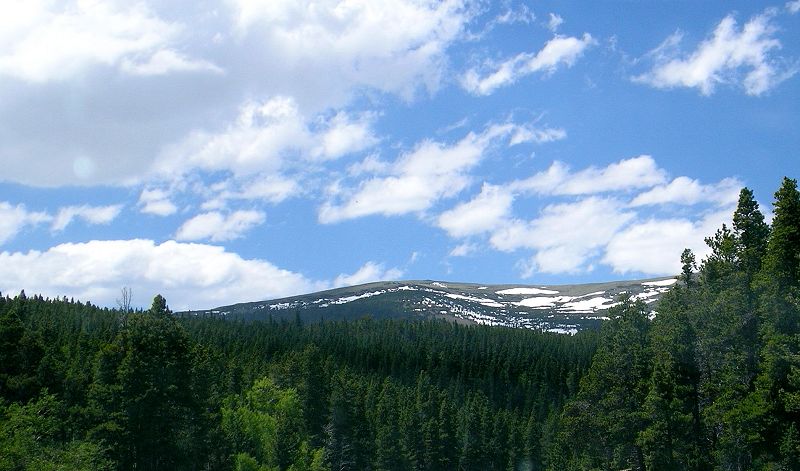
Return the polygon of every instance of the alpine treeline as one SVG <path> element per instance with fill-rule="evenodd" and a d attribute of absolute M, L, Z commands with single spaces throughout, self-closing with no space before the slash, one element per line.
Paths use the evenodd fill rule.
<path fill-rule="evenodd" d="M 750 189 L 742 190 L 731 228 L 724 226 L 706 240 L 712 253 L 698 264 L 692 251 L 683 252 L 681 281 L 659 301 L 656 317 L 640 300 L 620 299 L 599 332 L 582 332 L 574 336 L 433 321 L 360 320 L 347 322 L 260 321 L 246 322 L 172 315 L 164 298 L 156 296 L 149 311 L 109 310 L 70 300 L 49 300 L 36 296 L 0 297 L 0 470 L 674 470 L 800 470 L 800 197 L 795 180 L 785 179 L 776 194 L 771 225 L 767 224 Z"/>

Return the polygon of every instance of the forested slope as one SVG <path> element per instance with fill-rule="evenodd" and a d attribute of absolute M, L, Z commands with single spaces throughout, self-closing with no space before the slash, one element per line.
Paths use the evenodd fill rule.
<path fill-rule="evenodd" d="M 20 297 L 0 299 L 0 327 L 3 337 L 0 386 L 4 400 L 0 444 L 0 469 L 64 469 L 117 469 L 456 469 L 500 469 L 540 460 L 540 440 L 544 423 L 574 393 L 596 347 L 596 333 L 588 332 L 573 337 L 518 329 L 465 326 L 439 321 L 359 321 L 304 324 L 298 321 L 242 323 L 215 319 L 179 319 L 170 315 L 161 296 L 147 312 L 124 313 L 71 302 Z"/>
<path fill-rule="evenodd" d="M 0 298 L 0 469 L 71 469 L 404 470 L 408 469 L 521 470 L 800 469 L 800 199 L 795 180 L 785 179 L 776 195 L 772 225 L 767 225 L 749 189 L 742 190 L 732 229 L 724 226 L 707 240 L 713 253 L 697 267 L 693 253 L 684 251 L 682 280 L 662 298 L 654 321 L 644 302 L 627 299 L 611 309 L 599 333 L 589 331 L 570 336 L 507 328 L 459 325 L 440 321 L 361 320 L 348 322 L 303 323 L 301 319 L 250 323 L 173 316 L 160 295 L 146 312 L 122 312 L 69 301 L 20 296 Z"/>

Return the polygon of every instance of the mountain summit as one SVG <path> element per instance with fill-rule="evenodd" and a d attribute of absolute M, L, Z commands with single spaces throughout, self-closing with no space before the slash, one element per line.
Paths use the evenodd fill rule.
<path fill-rule="evenodd" d="M 181 313 L 185 315 L 210 316 L 249 320 L 288 319 L 298 316 L 305 321 L 351 319 L 363 317 L 386 318 L 437 318 L 470 324 L 483 324 L 532 329 L 573 334 L 580 330 L 597 327 L 608 309 L 616 304 L 617 296 L 626 294 L 652 305 L 677 281 L 675 277 L 570 285 L 488 285 L 425 280 L 415 281 L 376 282 L 274 300 L 235 304 L 208 310 Z"/>

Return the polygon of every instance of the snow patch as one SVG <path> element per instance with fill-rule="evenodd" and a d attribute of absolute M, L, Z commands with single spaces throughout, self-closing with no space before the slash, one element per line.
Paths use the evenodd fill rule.
<path fill-rule="evenodd" d="M 445 296 L 452 299 L 464 300 L 467 301 L 481 304 L 488 307 L 495 307 L 497 308 L 504 307 L 504 305 L 493 300 L 489 299 L 482 298 L 478 298 L 467 296 L 455 294 L 447 293 Z"/>
<path fill-rule="evenodd" d="M 529 288 L 519 287 L 517 288 L 513 288 L 497 291 L 496 290 L 496 294 L 505 295 L 534 295 L 541 294 L 546 295 L 553 294 L 557 294 L 560 292 L 552 290 L 537 288 Z"/>
<path fill-rule="evenodd" d="M 343 304 L 351 302 L 360 299 L 367 298 L 383 294 L 387 291 L 381 290 L 377 291 L 364 293 L 360 295 L 356 295 L 339 298 L 330 302 L 330 304 Z"/>
<path fill-rule="evenodd" d="M 544 331 L 549 332 L 564 334 L 574 335 L 578 333 L 578 329 L 570 327 L 571 328 L 554 327 L 550 327 L 552 328 L 545 328 Z"/>
<path fill-rule="evenodd" d="M 566 296 L 558 296 L 556 297 L 538 297 L 526 298 L 520 301 L 512 304 L 514 304 L 525 307 L 538 308 L 554 307 L 556 303 L 563 303 L 568 302 L 573 298 Z"/>
<path fill-rule="evenodd" d="M 562 309 L 572 311 L 587 311 L 592 312 L 598 309 L 607 309 L 619 303 L 614 303 L 612 299 L 601 297 L 594 298 L 578 301 L 569 302 L 562 306 Z"/>

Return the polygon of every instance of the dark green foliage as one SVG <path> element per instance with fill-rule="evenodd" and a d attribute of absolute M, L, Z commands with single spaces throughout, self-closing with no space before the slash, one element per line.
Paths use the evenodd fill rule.
<path fill-rule="evenodd" d="M 0 469 L 7 470 L 45 471 L 50 470 L 100 471 L 111 469 L 111 462 L 105 458 L 102 447 L 96 442 L 85 440 L 77 440 L 70 436 L 63 403 L 45 390 L 42 395 L 25 404 L 13 403 L 6 408 L 0 408 Z"/>
<path fill-rule="evenodd" d="M 774 216 L 764 261 L 764 274 L 773 280 L 774 284 L 783 289 L 797 289 L 800 284 L 800 193 L 798 192 L 796 180 L 784 178 L 780 189 L 775 193 Z"/>
<path fill-rule="evenodd" d="M 624 298 L 619 305 L 611 309 L 609 313 L 612 319 L 603 326 L 600 345 L 593 359 L 591 368 L 581 382 L 580 391 L 574 400 L 567 404 L 562 419 L 563 432 L 559 442 L 563 453 L 570 454 L 585 466 L 607 469 L 618 469 L 642 466 L 644 460 L 641 448 L 637 443 L 637 433 L 644 428 L 644 419 L 641 410 L 645 402 L 651 365 L 648 344 L 649 323 L 646 306 L 642 301 L 635 302 Z"/>
<path fill-rule="evenodd" d="M 743 188 L 740 193 L 737 208 L 733 215 L 733 227 L 739 246 L 739 268 L 746 276 L 748 280 L 752 280 L 753 276 L 760 270 L 762 259 L 766 252 L 768 238 L 770 230 L 769 226 L 765 223 L 763 214 L 759 211 L 759 204 L 755 201 L 753 192 L 747 188 Z"/>
<path fill-rule="evenodd" d="M 206 318 L 174 318 L 162 297 L 155 298 L 152 308 L 144 312 L 117 312 L 75 302 L 0 298 L 0 309 L 7 355 L 20 355 L 22 339 L 49 339 L 46 348 L 37 340 L 24 369 L 7 362 L 9 375 L 24 377 L 29 387 L 6 397 L 11 412 L 35 399 L 45 385 L 58 405 L 57 430 L 45 447 L 11 446 L 18 457 L 28 452 L 43 464 L 46 457 L 84 454 L 99 469 L 260 469 L 320 470 L 325 469 L 391 469 L 450 470 L 462 465 L 466 469 L 539 469 L 542 422 L 576 391 L 576 383 L 588 366 L 598 336 L 590 331 L 572 337 L 506 328 L 469 327 L 443 322 L 371 321 L 315 323 L 294 321 L 245 323 Z M 0 431 L 12 422 L 7 413 L 0 420 Z"/>
<path fill-rule="evenodd" d="M 681 276 L 680 279 L 689 288 L 693 287 L 695 282 L 694 277 L 694 273 L 697 269 L 695 256 L 691 249 L 686 248 L 682 253 L 680 258 L 682 266 Z"/>

